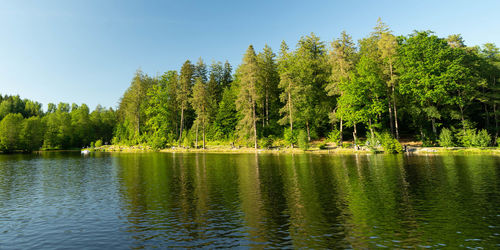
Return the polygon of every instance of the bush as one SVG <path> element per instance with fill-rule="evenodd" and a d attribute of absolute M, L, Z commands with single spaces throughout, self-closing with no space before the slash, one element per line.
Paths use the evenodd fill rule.
<path fill-rule="evenodd" d="M 285 142 L 289 145 L 296 145 L 297 143 L 297 131 L 295 130 L 292 132 L 289 128 L 285 128 L 284 133 L 284 138 Z"/>
<path fill-rule="evenodd" d="M 449 129 L 445 128 L 443 128 L 439 136 L 439 140 L 438 141 L 440 146 L 443 147 L 451 147 L 455 146 L 454 139 L 452 133 Z"/>
<path fill-rule="evenodd" d="M 94 148 L 95 146 L 94 142 L 91 142 L 90 144 L 90 148 Z"/>
<path fill-rule="evenodd" d="M 340 141 L 340 135 L 341 135 L 339 130 L 335 128 L 335 129 L 330 132 L 327 137 L 327 142 L 336 143 L 334 144 L 338 145 Z"/>
<path fill-rule="evenodd" d="M 300 131 L 297 138 L 299 148 L 303 150 L 307 150 L 309 148 L 309 144 L 307 136 L 307 134 L 304 130 L 300 130 Z"/>
<path fill-rule="evenodd" d="M 194 147 L 194 139 L 196 137 L 192 135 L 194 134 L 190 132 L 192 131 L 188 131 L 184 130 L 182 134 L 182 146 L 187 147 L 195 148 Z"/>
<path fill-rule="evenodd" d="M 381 143 L 383 150 L 387 153 L 401 153 L 403 152 L 403 148 L 401 144 L 388 133 L 386 132 L 387 133 L 383 133 L 380 137 Z"/>
<path fill-rule="evenodd" d="M 475 138 L 475 146 L 480 147 L 487 147 L 490 145 L 491 141 L 491 137 L 485 129 L 481 129 L 477 134 Z"/>
<path fill-rule="evenodd" d="M 101 147 L 102 145 L 102 140 L 97 140 L 95 143 L 95 147 Z"/>
<path fill-rule="evenodd" d="M 475 143 L 476 131 L 475 129 L 464 129 L 466 130 L 461 130 L 458 135 L 459 141 L 463 147 L 473 147 Z"/>
<path fill-rule="evenodd" d="M 476 129 L 466 129 L 464 132 L 463 130 L 458 134 L 459 140 L 464 147 L 486 147 L 490 145 L 491 141 L 491 137 L 485 129 L 481 130 L 478 132 L 476 132 Z"/>
<path fill-rule="evenodd" d="M 380 137 L 378 134 L 373 136 L 370 135 L 365 142 L 365 146 L 369 147 L 370 148 L 376 148 L 380 146 Z"/>
<path fill-rule="evenodd" d="M 273 143 L 273 141 L 274 141 L 272 136 L 268 136 L 270 137 L 260 139 L 259 142 L 260 147 L 263 148 L 268 148 L 272 147 Z"/>
<path fill-rule="evenodd" d="M 152 149 L 156 150 L 164 148 L 167 146 L 167 140 L 165 137 L 158 135 L 153 135 L 151 139 L 149 140 L 148 144 Z"/>

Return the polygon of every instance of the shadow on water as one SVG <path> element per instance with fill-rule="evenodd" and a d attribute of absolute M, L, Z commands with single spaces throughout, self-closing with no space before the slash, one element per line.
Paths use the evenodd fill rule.
<path fill-rule="evenodd" d="M 84 157 L 73 153 L 43 153 L 36 155 L 0 155 L 0 234 L 10 246 L 25 247 L 64 247 L 66 240 L 82 247 L 134 248 L 165 247 L 246 247 L 315 248 L 436 247 L 474 247 L 497 248 L 500 240 L 500 158 L 492 156 L 325 155 L 297 154 L 212 154 L 195 153 L 93 154 Z"/>

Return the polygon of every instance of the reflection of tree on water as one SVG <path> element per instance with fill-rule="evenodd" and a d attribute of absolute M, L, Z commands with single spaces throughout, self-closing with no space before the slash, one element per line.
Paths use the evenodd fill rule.
<path fill-rule="evenodd" d="M 490 201 L 499 199 L 484 190 L 499 194 L 497 159 L 487 158 L 482 166 L 473 156 L 464 160 L 459 157 L 414 157 L 397 155 L 320 156 L 307 154 L 290 155 L 242 154 L 231 155 L 217 154 L 156 154 L 146 155 L 128 154 L 117 157 L 122 194 L 128 214 L 129 231 L 135 239 L 138 246 L 200 247 L 204 246 L 307 247 L 373 248 L 382 245 L 390 247 L 417 246 L 429 246 L 441 242 L 452 245 L 454 238 L 464 242 L 469 236 L 492 235 L 495 228 L 488 228 L 486 220 L 483 228 L 474 228 L 485 214 L 499 214 L 499 209 Z M 499 224 L 500 218 L 488 217 L 489 225 Z M 455 236 L 457 230 L 461 230 L 462 236 Z M 467 246 L 478 246 L 473 243 L 469 242 Z"/>
<path fill-rule="evenodd" d="M 253 242 L 259 243 L 260 242 L 266 242 L 265 238 L 263 238 L 262 230 L 262 222 L 264 221 L 263 208 L 260 186 L 259 165 L 258 155 L 256 152 L 255 157 L 244 157 L 238 166 L 239 194 L 241 206 L 246 228 L 245 232 L 249 234 L 248 238 Z"/>
<path fill-rule="evenodd" d="M 378 245 L 393 246 L 398 244 L 394 242 L 379 242 L 379 238 L 393 238 L 398 242 L 407 236 L 400 234 L 408 230 L 407 226 L 403 224 L 408 214 L 404 214 L 408 205 L 408 199 L 404 198 L 407 193 L 404 188 L 400 186 L 401 182 L 405 182 L 401 175 L 400 168 L 403 164 L 402 159 L 398 156 L 372 156 L 358 155 L 350 157 L 342 157 L 340 161 L 340 166 L 332 167 L 339 185 L 340 197 L 344 202 L 342 216 L 345 227 L 345 239 L 349 241 L 349 244 L 355 248 L 370 248 Z"/>
<path fill-rule="evenodd" d="M 123 195 L 127 209 L 129 213 L 130 230 L 139 246 L 157 245 L 173 247 L 202 246 L 209 244 L 216 244 L 219 239 L 221 246 L 235 244 L 230 240 L 220 241 L 225 238 L 233 238 L 226 232 L 241 227 L 234 205 L 238 199 L 237 194 L 225 185 L 234 186 L 236 181 L 234 169 L 223 162 L 216 160 L 209 165 L 204 154 L 154 154 L 148 155 L 128 154 L 118 156 Z M 215 200 L 217 205 L 210 204 Z"/>

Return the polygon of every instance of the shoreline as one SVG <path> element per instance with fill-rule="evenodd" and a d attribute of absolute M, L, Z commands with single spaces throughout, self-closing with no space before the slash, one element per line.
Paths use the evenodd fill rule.
<path fill-rule="evenodd" d="M 165 153 L 225 153 L 229 154 L 246 153 L 286 154 L 386 154 L 381 150 L 374 150 L 362 147 L 358 150 L 351 148 L 345 148 L 333 147 L 325 149 L 311 148 L 307 150 L 303 150 L 298 148 L 260 149 L 248 148 L 244 147 L 238 148 L 232 148 L 228 146 L 221 146 L 219 145 L 209 146 L 205 149 L 199 148 L 176 148 L 178 147 L 155 150 L 147 146 L 126 146 L 109 145 L 95 148 L 85 148 L 81 151 L 87 150 L 90 152 L 109 152 L 132 153 L 162 152 Z M 495 155 L 500 155 L 500 148 L 496 147 L 480 148 L 452 147 L 407 147 L 407 151 L 402 154 L 427 155 L 452 154 L 472 154 Z"/>

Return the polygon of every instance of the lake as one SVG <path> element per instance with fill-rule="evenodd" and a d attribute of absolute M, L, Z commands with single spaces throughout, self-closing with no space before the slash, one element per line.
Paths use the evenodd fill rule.
<path fill-rule="evenodd" d="M 38 249 L 77 248 L 93 249 L 214 247 L 339 248 L 466 247 L 500 248 L 500 157 L 484 155 L 449 155 L 445 156 L 379 155 L 256 154 L 176 153 L 93 153 L 85 157 L 78 153 L 47 153 L 0 155 L 0 248 Z"/>

